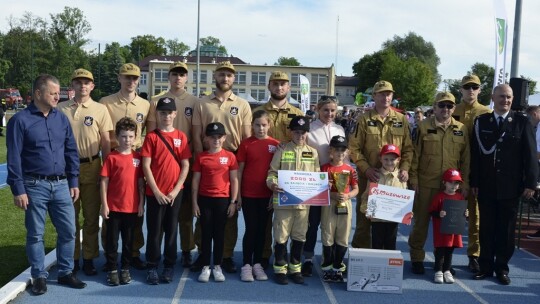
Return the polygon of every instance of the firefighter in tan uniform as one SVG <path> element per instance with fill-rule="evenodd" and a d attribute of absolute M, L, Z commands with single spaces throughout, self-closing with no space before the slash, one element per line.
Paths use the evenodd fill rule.
<path fill-rule="evenodd" d="M 165 94 L 152 97 L 150 104 L 150 108 L 147 120 L 147 133 L 152 132 L 156 127 L 157 120 L 156 111 L 156 106 L 159 99 L 165 97 L 172 98 L 175 102 L 178 114 L 175 118 L 173 124 L 174 128 L 186 133 L 191 149 L 193 150 L 192 139 L 192 121 L 194 108 L 199 102 L 198 98 L 190 94 L 185 90 L 185 86 L 188 76 L 188 68 L 186 64 L 182 62 L 173 62 L 169 67 L 168 75 L 169 85 L 170 89 Z M 191 252 L 195 247 L 193 229 L 193 217 L 191 203 L 191 170 L 184 184 L 184 190 L 178 219 L 182 254 L 182 258 L 181 262 L 183 267 L 190 267 L 192 262 Z"/>
<path fill-rule="evenodd" d="M 358 173 L 359 194 L 356 201 L 360 202 L 360 195 L 366 190 L 367 180 L 377 183 L 380 174 L 377 168 L 381 167 L 379 155 L 381 148 L 387 144 L 392 144 L 398 147 L 401 152 L 399 179 L 403 182 L 408 182 L 408 173 L 413 157 L 414 150 L 411 139 L 409 122 L 404 115 L 393 110 L 390 107 L 394 91 L 390 81 L 378 81 L 373 88 L 373 97 L 375 101 L 375 106 L 359 118 L 355 131 L 350 137 L 349 143 L 350 157 L 357 167 Z M 360 210 L 360 203 L 356 204 L 356 228 L 351 245 L 355 248 L 371 248 L 371 229 L 370 222 Z"/>
<path fill-rule="evenodd" d="M 469 137 L 467 127 L 451 117 L 455 107 L 455 98 L 450 92 L 437 93 L 434 105 L 434 117 L 423 120 L 418 126 L 415 144 L 415 156 L 413 160 L 410 176 L 410 184 L 416 192 L 413 209 L 414 217 L 414 224 L 408 241 L 410 252 L 413 273 L 422 275 L 425 271 L 423 263 L 425 256 L 424 247 L 428 232 L 430 219 L 429 209 L 434 195 L 441 191 L 441 182 L 443 173 L 448 169 L 453 168 L 457 169 L 461 172 L 464 179 L 462 192 L 466 197 L 468 189 L 469 164 L 470 160 Z"/>
<path fill-rule="evenodd" d="M 99 180 L 102 163 L 100 156 L 105 159 L 110 151 L 110 141 L 109 132 L 113 130 L 111 119 L 106 107 L 92 100 L 90 94 L 94 87 L 94 79 L 92 73 L 84 69 L 76 69 L 72 75 L 72 86 L 75 92 L 75 98 L 59 104 L 58 109 L 64 113 L 69 119 L 77 145 L 80 163 L 79 187 L 80 191 L 79 199 L 74 203 L 75 211 L 76 235 L 74 258 L 74 271 L 79 271 L 79 261 L 81 249 L 79 214 L 82 207 L 83 213 L 83 239 L 82 244 L 83 270 L 86 275 L 93 275 L 98 274 L 93 264 L 93 259 L 99 256 L 99 243 L 98 239 L 99 229 L 99 214 L 101 203 L 99 192 Z"/>
<path fill-rule="evenodd" d="M 303 116 L 297 116 L 291 120 L 289 127 L 292 139 L 283 149 L 278 149 L 274 155 L 268 172 L 267 183 L 268 187 L 274 191 L 274 208 L 273 230 L 274 240 L 274 266 L 275 279 L 277 283 L 283 285 L 288 284 L 287 271 L 295 283 L 303 285 L 304 281 L 301 271 L 301 260 L 302 252 L 308 226 L 309 206 L 305 205 L 285 206 L 277 206 L 277 196 L 283 191 L 278 186 L 278 170 L 284 170 L 318 172 L 320 171 L 318 155 L 317 150 L 307 145 L 307 137 L 309 130 L 309 119 Z M 292 243 L 289 264 L 287 261 L 287 243 L 290 236 Z"/>
<path fill-rule="evenodd" d="M 130 117 L 137 123 L 137 131 L 133 149 L 140 149 L 142 145 L 142 135 L 146 122 L 149 111 L 150 105 L 148 101 L 138 96 L 136 92 L 140 77 L 140 71 L 139 67 L 132 63 L 122 65 L 119 71 L 118 80 L 121 86 L 120 91 L 114 94 L 101 98 L 100 103 L 106 106 L 112 119 L 113 127 L 122 117 Z M 133 259 L 131 265 L 135 268 L 141 270 L 146 269 L 146 263 L 140 259 L 140 250 L 144 245 L 144 236 L 142 232 L 142 228 L 144 217 L 139 217 L 133 233 L 133 238 L 132 249 Z M 118 144 L 114 130 L 110 133 L 111 139 L 111 149 L 117 148 Z M 102 223 L 102 245 L 104 246 L 106 226 Z"/>
<path fill-rule="evenodd" d="M 270 76 L 268 85 L 268 89 L 270 93 L 270 100 L 265 104 L 254 109 L 253 112 L 260 110 L 265 110 L 268 114 L 271 127 L 270 128 L 268 134 L 281 142 L 288 142 L 291 140 L 290 133 L 288 129 L 291 120 L 296 116 L 303 116 L 304 114 L 300 109 L 290 104 L 287 100 L 287 96 L 290 90 L 289 78 L 287 74 L 281 71 L 274 71 Z M 268 219 L 264 249 L 262 257 L 261 265 L 266 269 L 269 263 L 269 259 L 272 253 L 272 215 Z"/>
<path fill-rule="evenodd" d="M 235 154 L 242 140 L 251 136 L 251 126 L 252 116 L 250 107 L 247 101 L 235 95 L 232 91 L 233 84 L 235 79 L 235 68 L 228 60 L 217 64 L 214 74 L 214 78 L 216 86 L 215 91 L 210 95 L 202 98 L 194 110 L 192 122 L 193 132 L 193 143 L 194 155 L 203 151 L 203 143 L 202 145 L 203 132 L 208 124 L 214 122 L 219 122 L 223 124 L 227 133 L 223 148 Z M 232 273 L 236 272 L 236 265 L 234 264 L 233 257 L 234 250 L 238 236 L 238 228 L 237 224 L 238 214 L 236 211 L 234 217 L 228 218 L 225 228 L 224 253 L 221 267 L 228 273 Z M 200 230 L 197 223 L 195 233 L 195 243 L 200 245 Z M 200 271 L 203 265 L 200 264 L 198 259 L 190 270 L 195 271 Z"/>
<path fill-rule="evenodd" d="M 472 135 L 474 121 L 479 115 L 492 112 L 488 107 L 481 104 L 478 100 L 478 96 L 481 91 L 481 83 L 479 77 L 474 75 L 467 75 L 462 78 L 460 91 L 462 95 L 462 102 L 456 106 L 453 116 L 453 118 L 462 123 L 466 126 L 469 133 L 469 139 Z M 480 254 L 479 233 L 479 211 L 476 197 L 471 193 L 467 196 L 469 216 L 468 221 L 469 225 L 468 230 L 468 243 L 467 254 L 469 258 L 469 262 L 468 267 L 470 271 L 475 273 L 479 271 L 478 258 Z"/>

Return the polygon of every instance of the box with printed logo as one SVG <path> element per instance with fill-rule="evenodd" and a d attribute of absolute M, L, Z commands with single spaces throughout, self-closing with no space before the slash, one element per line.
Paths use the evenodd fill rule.
<path fill-rule="evenodd" d="M 347 291 L 353 291 L 383 293 L 395 293 L 402 294 L 403 270 L 404 261 L 401 251 L 395 250 L 359 249 L 349 248 L 349 255 L 347 273 Z"/>

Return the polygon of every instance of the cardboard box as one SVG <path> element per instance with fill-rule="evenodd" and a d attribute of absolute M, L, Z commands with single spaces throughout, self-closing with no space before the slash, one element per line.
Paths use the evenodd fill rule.
<path fill-rule="evenodd" d="M 347 291 L 354 291 L 384 293 L 393 293 L 402 294 L 403 269 L 404 261 L 401 251 L 393 250 L 361 249 L 349 248 L 349 253 L 347 273 Z"/>

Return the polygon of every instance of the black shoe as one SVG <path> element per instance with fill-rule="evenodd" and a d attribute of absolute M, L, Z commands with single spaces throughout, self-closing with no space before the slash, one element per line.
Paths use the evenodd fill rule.
<path fill-rule="evenodd" d="M 181 264 L 182 262 L 182 267 L 186 268 L 190 267 L 192 263 L 192 259 L 191 254 L 189 251 L 183 251 L 182 253 Z"/>
<path fill-rule="evenodd" d="M 332 281 L 339 283 L 341 283 L 345 282 L 343 275 L 344 274 L 340 271 L 336 271 L 332 279 Z"/>
<path fill-rule="evenodd" d="M 74 267 L 72 271 L 72 272 L 76 274 L 80 269 L 79 260 L 77 259 L 78 260 L 74 260 Z"/>
<path fill-rule="evenodd" d="M 275 280 L 278 284 L 282 285 L 286 285 L 288 284 L 288 280 L 286 274 L 278 273 L 276 273 L 275 276 Z"/>
<path fill-rule="evenodd" d="M 226 271 L 228 273 L 236 273 L 237 271 L 237 269 L 232 258 L 224 258 L 221 264 L 222 269 Z"/>
<path fill-rule="evenodd" d="M 86 288 L 87 284 L 78 279 L 73 273 L 70 273 L 70 274 L 60 277 L 59 276 L 57 281 L 60 285 L 64 285 L 77 289 L 81 289 Z"/>
<path fill-rule="evenodd" d="M 313 264 L 311 261 L 307 261 L 303 263 L 301 269 L 301 274 L 306 277 L 310 277 L 312 276 L 313 268 Z"/>
<path fill-rule="evenodd" d="M 491 272 L 486 272 L 480 271 L 474 275 L 473 278 L 475 280 L 483 280 L 489 277 L 493 277 L 493 273 Z"/>
<path fill-rule="evenodd" d="M 530 239 L 540 239 L 540 231 L 539 229 L 536 233 L 527 235 L 527 238 Z"/>
<path fill-rule="evenodd" d="M 131 266 L 138 270 L 146 270 L 147 268 L 147 263 L 141 260 L 140 257 L 133 257 L 131 262 L 130 265 Z"/>
<path fill-rule="evenodd" d="M 425 270 L 423 262 L 412 262 L 412 271 L 414 274 L 418 274 L 420 275 L 425 273 Z"/>
<path fill-rule="evenodd" d="M 33 280 L 32 289 L 31 289 L 33 294 L 36 295 L 42 295 L 46 293 L 47 291 L 46 278 L 40 277 Z"/>
<path fill-rule="evenodd" d="M 195 261 L 190 267 L 190 271 L 193 272 L 201 272 L 203 268 L 204 265 L 202 265 L 201 258 L 200 254 L 197 259 Z"/>
<path fill-rule="evenodd" d="M 83 262 L 83 266 L 82 268 L 84 273 L 88 276 L 93 276 L 97 274 L 97 271 L 95 267 L 94 268 L 93 260 L 91 259 L 84 259 Z"/>
<path fill-rule="evenodd" d="M 303 275 L 299 272 L 294 273 L 290 274 L 290 277 L 293 282 L 297 284 L 304 284 L 304 280 Z"/>
<path fill-rule="evenodd" d="M 507 274 L 497 274 L 496 279 L 503 285 L 508 285 L 512 282 L 511 281 Z"/>
<path fill-rule="evenodd" d="M 471 256 L 470 258 L 469 256 L 469 261 L 468 268 L 472 273 L 476 273 L 480 271 L 480 268 L 477 257 L 475 257 Z"/>
<path fill-rule="evenodd" d="M 269 258 L 262 258 L 260 262 L 261 265 L 264 270 L 268 270 L 267 269 L 269 265 Z"/>

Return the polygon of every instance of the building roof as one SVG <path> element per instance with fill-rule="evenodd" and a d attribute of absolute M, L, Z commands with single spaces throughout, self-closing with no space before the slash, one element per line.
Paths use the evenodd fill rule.
<path fill-rule="evenodd" d="M 143 71 L 148 72 L 149 62 L 153 60 L 162 61 L 182 61 L 186 63 L 196 63 L 197 57 L 195 56 L 165 56 L 151 55 L 142 59 L 139 63 L 139 68 Z M 230 61 L 233 65 L 238 64 L 248 64 L 241 59 L 232 56 L 225 57 L 200 56 L 200 63 L 218 63 L 224 61 Z"/>
<path fill-rule="evenodd" d="M 359 79 L 358 77 L 350 76 L 336 76 L 335 85 L 336 86 L 346 86 L 357 87 L 359 83 Z"/>

